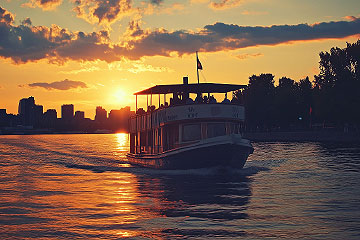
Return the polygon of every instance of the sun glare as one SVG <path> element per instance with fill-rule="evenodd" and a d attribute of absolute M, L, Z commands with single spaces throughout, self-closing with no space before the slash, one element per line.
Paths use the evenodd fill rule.
<path fill-rule="evenodd" d="M 123 89 L 116 89 L 112 95 L 113 95 L 113 99 L 117 102 L 124 102 L 126 99 L 126 94 Z"/>

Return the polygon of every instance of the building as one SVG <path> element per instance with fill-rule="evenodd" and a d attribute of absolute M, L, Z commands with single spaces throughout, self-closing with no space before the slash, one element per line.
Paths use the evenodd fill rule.
<path fill-rule="evenodd" d="M 57 117 L 57 111 L 54 109 L 49 109 L 44 113 L 43 118 L 43 126 L 49 128 L 54 128 L 56 127 L 58 122 Z"/>
<path fill-rule="evenodd" d="M 129 118 L 134 115 L 135 115 L 134 111 L 131 111 L 129 106 L 122 108 L 119 110 L 111 110 L 109 114 L 109 123 L 112 130 L 117 131 L 123 131 L 127 132 L 129 129 L 128 130 L 129 124 Z"/>
<path fill-rule="evenodd" d="M 102 123 L 106 122 L 107 118 L 107 111 L 100 106 L 97 106 L 96 109 L 95 121 L 98 122 Z"/>
<path fill-rule="evenodd" d="M 0 109 L 0 127 L 7 126 L 7 116 L 6 109 Z"/>
<path fill-rule="evenodd" d="M 84 120 L 85 116 L 85 115 L 84 111 L 76 111 L 75 114 L 74 119 L 77 120 Z"/>
<path fill-rule="evenodd" d="M 25 126 L 36 126 L 40 125 L 42 119 L 43 111 L 43 106 L 41 105 L 37 105 L 36 106 L 34 97 L 30 96 L 32 97 L 26 98 L 24 98 L 19 101 L 18 113 L 20 120 L 21 124 Z"/>
<path fill-rule="evenodd" d="M 54 109 L 48 109 L 44 114 L 44 119 L 47 121 L 56 121 L 57 117 L 57 111 Z"/>
<path fill-rule="evenodd" d="M 6 117 L 7 115 L 6 109 L 0 109 L 0 118 Z"/>
<path fill-rule="evenodd" d="M 61 106 L 61 118 L 66 121 L 70 121 L 73 120 L 74 116 L 74 105 L 72 104 L 65 104 Z"/>

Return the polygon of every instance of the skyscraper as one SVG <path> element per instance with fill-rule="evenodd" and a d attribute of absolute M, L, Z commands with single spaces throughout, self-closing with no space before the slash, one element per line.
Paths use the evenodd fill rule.
<path fill-rule="evenodd" d="M 97 106 L 96 109 L 95 121 L 98 122 L 105 122 L 107 119 L 107 111 L 100 106 Z"/>
<path fill-rule="evenodd" d="M 84 120 L 85 116 L 85 115 L 84 111 L 76 111 L 75 114 L 74 118 L 77 120 Z"/>
<path fill-rule="evenodd" d="M 37 105 L 36 106 L 34 97 L 30 96 L 32 97 L 26 98 L 24 98 L 19 101 L 18 114 L 20 118 L 21 124 L 25 126 L 30 126 L 39 125 L 42 118 L 43 112 L 43 106 L 41 105 Z"/>
<path fill-rule="evenodd" d="M 66 121 L 71 121 L 74 117 L 74 105 L 72 104 L 65 104 L 61 106 L 61 118 Z"/>

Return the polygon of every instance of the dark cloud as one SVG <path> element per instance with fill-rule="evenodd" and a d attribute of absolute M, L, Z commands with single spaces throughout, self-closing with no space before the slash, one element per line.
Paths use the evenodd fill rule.
<path fill-rule="evenodd" d="M 326 22 L 311 25 L 307 24 L 289 25 L 275 25 L 267 27 L 259 26 L 241 26 L 232 24 L 218 23 L 206 26 L 197 32 L 192 32 L 183 30 L 175 31 L 169 31 L 162 29 L 152 30 L 142 30 L 138 21 L 131 21 L 124 37 L 125 41 L 118 43 L 112 43 L 107 31 L 87 33 L 79 32 L 72 32 L 54 25 L 50 28 L 42 26 L 34 26 L 27 24 L 13 25 L 13 18 L 7 16 L 6 10 L 2 9 L 2 15 L 0 23 L 0 57 L 12 59 L 16 64 L 45 59 L 53 63 L 62 63 L 69 60 L 82 61 L 91 61 L 100 60 L 110 62 L 117 61 L 125 58 L 130 59 L 138 59 L 145 56 L 170 56 L 171 52 L 179 55 L 195 53 L 195 51 L 212 52 L 226 50 L 231 50 L 263 45 L 273 45 L 297 41 L 335 38 L 340 38 L 360 34 L 360 18 L 354 18 L 350 21 Z M 6 21 L 2 19 L 11 19 Z"/>
<path fill-rule="evenodd" d="M 159 5 L 164 1 L 162 0 L 150 0 L 150 3 L 155 5 Z"/>
<path fill-rule="evenodd" d="M 238 6 L 243 3 L 243 0 L 222 0 L 219 2 L 211 2 L 209 5 L 209 7 L 215 10 L 222 10 L 232 8 Z"/>
<path fill-rule="evenodd" d="M 27 18 L 21 22 L 23 26 L 24 25 L 32 25 L 32 22 L 30 18 Z"/>
<path fill-rule="evenodd" d="M 38 87 L 43 88 L 49 90 L 67 90 L 75 88 L 87 88 L 87 86 L 84 82 L 78 81 L 73 81 L 66 79 L 62 81 L 58 81 L 50 83 L 41 82 L 28 84 L 29 87 Z"/>
<path fill-rule="evenodd" d="M 14 20 L 14 16 L 9 12 L 5 9 L 1 7 L 0 8 L 0 22 L 6 23 L 7 24 L 11 24 Z"/>
<path fill-rule="evenodd" d="M 165 30 L 159 30 L 146 34 L 143 38 L 127 42 L 131 49 L 128 56 L 136 58 L 143 56 L 161 55 L 168 56 L 174 51 L 180 55 L 193 53 L 198 50 L 206 52 L 211 52 L 225 50 L 230 50 L 263 45 L 273 45 L 295 41 L 323 39 L 330 38 L 342 38 L 353 35 L 360 34 L 360 18 L 357 18 L 353 21 L 325 22 L 311 25 L 307 24 L 289 25 L 274 25 L 269 27 L 255 26 L 257 27 L 247 26 L 241 26 L 232 24 L 218 23 L 211 25 L 206 25 L 203 30 L 198 32 L 180 31 L 169 32 Z"/>
<path fill-rule="evenodd" d="M 111 23 L 131 13 L 132 9 L 131 0 L 74 0 L 75 6 L 74 10 L 77 14 L 77 16 L 86 20 L 89 22 L 107 23 Z"/>

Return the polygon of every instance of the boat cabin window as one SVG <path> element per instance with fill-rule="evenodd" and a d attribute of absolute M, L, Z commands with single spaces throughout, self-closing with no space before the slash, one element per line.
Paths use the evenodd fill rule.
<path fill-rule="evenodd" d="M 182 140 L 183 141 L 191 141 L 200 140 L 201 138 L 201 125 L 200 123 L 198 124 L 189 124 L 183 125 Z"/>
<path fill-rule="evenodd" d="M 207 126 L 207 137 L 210 138 L 219 136 L 223 136 L 227 134 L 226 133 L 225 123 L 208 123 Z"/>

